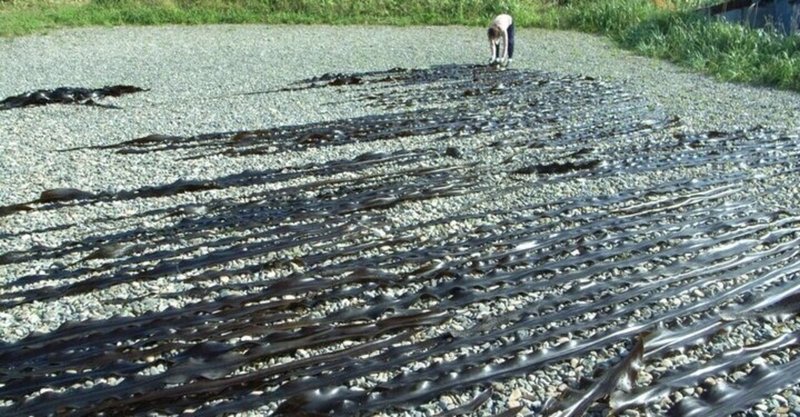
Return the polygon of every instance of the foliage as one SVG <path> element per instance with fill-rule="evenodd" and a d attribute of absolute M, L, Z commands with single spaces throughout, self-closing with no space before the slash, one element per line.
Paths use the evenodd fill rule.
<path fill-rule="evenodd" d="M 796 36 L 784 36 L 770 29 L 756 29 L 715 20 L 694 12 L 696 8 L 713 2 L 705 0 L 676 0 L 659 2 L 642 0 L 574 0 L 560 8 L 561 18 L 553 27 L 582 30 L 606 35 L 624 47 L 645 55 L 669 60 L 729 81 L 747 82 L 796 90 L 800 90 L 800 39 Z"/>

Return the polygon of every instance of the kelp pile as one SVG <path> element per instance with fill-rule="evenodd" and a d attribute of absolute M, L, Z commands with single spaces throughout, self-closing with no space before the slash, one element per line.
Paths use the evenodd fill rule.
<path fill-rule="evenodd" d="M 91 89 L 82 87 L 60 87 L 53 89 L 41 89 L 27 92 L 14 96 L 7 97 L 0 102 L 0 110 L 7 110 L 24 107 L 33 106 L 39 106 L 51 104 L 75 104 L 104 107 L 109 108 L 119 108 L 112 105 L 102 104 L 97 101 L 106 97 L 116 97 L 137 92 L 148 91 L 139 87 L 127 85 L 114 85 L 100 88 Z"/>

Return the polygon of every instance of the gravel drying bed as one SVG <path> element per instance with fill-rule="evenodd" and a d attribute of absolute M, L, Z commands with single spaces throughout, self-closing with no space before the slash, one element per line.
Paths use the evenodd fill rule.
<path fill-rule="evenodd" d="M 519 29 L 516 60 L 507 71 L 481 65 L 487 56 L 483 29 L 455 27 L 417 28 L 212 26 L 72 30 L 0 41 L 0 98 L 44 88 L 132 85 L 148 90 L 99 101 L 112 107 L 55 104 L 0 112 L 0 415 L 447 415 L 662 415 L 800 415 L 800 275 L 799 96 L 793 93 L 720 83 L 661 62 L 630 55 L 595 37 L 574 33 Z"/>

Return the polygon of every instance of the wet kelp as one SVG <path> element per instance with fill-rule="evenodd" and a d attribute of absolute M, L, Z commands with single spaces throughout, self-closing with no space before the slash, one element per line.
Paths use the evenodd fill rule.
<path fill-rule="evenodd" d="M 7 310 L 89 293 L 122 305 L 190 297 L 192 301 L 127 317 L 65 323 L 55 330 L 0 344 L 0 393 L 4 415 L 185 413 L 218 415 L 262 408 L 280 415 L 360 415 L 417 406 L 451 393 L 463 393 L 464 403 L 441 412 L 448 416 L 473 411 L 516 414 L 521 408 L 487 410 L 488 399 L 505 395 L 490 384 L 561 367 L 574 359 L 599 358 L 580 375 L 559 374 L 570 389 L 532 412 L 564 416 L 650 406 L 667 400 L 670 415 L 725 415 L 748 407 L 783 386 L 797 382 L 797 331 L 762 335 L 739 347 L 722 342 L 740 326 L 779 316 L 791 323 L 800 286 L 800 215 L 746 191 L 766 181 L 749 169 L 770 169 L 773 175 L 794 175 L 800 139 L 795 135 L 763 130 L 685 133 L 677 119 L 649 112 L 639 98 L 592 78 L 467 66 L 326 76 L 287 87 L 359 89 L 359 97 L 387 113 L 322 123 L 180 137 L 157 134 L 101 149 L 106 152 L 174 152 L 177 159 L 219 155 L 244 158 L 265 153 L 295 152 L 353 142 L 385 142 L 425 136 L 425 145 L 392 152 L 369 152 L 350 158 L 121 191 L 59 189 L 46 191 L 36 200 L 5 208 L 7 217 L 108 202 L 216 192 L 197 203 L 168 206 L 118 219 L 98 219 L 98 233 L 53 247 L 37 246 L 0 255 L 0 264 L 18 265 L 46 259 L 52 268 L 13 277 L 3 284 L 0 305 Z M 539 202 L 517 201 L 510 207 L 462 207 L 426 218 L 395 218 L 411 206 L 445 200 L 497 198 L 518 189 L 657 174 L 657 180 L 615 191 L 551 196 Z M 147 288 L 165 278 L 186 284 L 180 293 L 149 291 L 121 299 L 102 294 L 119 285 Z M 705 359 L 666 367 L 664 359 L 689 350 L 701 350 Z M 671 178 L 664 174 L 676 169 L 696 169 L 692 178 Z M 678 401 L 671 395 L 689 386 L 699 393 Z M 507 152 L 490 164 L 476 154 Z M 509 180 L 493 184 L 486 179 L 500 173 Z M 108 230 L 119 219 L 136 225 Z M 709 377 L 726 378 L 725 383 L 706 386 Z M 453 145 L 452 138 L 479 138 Z M 787 360 L 769 362 L 775 353 Z"/>

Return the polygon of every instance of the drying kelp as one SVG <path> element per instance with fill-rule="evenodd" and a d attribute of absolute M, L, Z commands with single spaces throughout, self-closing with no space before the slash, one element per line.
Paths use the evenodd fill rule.
<path fill-rule="evenodd" d="M 53 189 L 42 191 L 39 198 L 26 203 L 20 203 L 7 206 L 0 206 L 0 216 L 11 214 L 18 211 L 24 211 L 32 209 L 31 205 L 36 204 L 64 202 L 87 199 L 94 197 L 92 193 L 72 188 L 59 188 Z"/>
<path fill-rule="evenodd" d="M 765 252 L 749 239 L 771 229 L 777 237 L 797 234 L 797 219 L 777 215 L 771 220 L 741 211 L 741 206 L 714 203 L 725 190 L 700 188 L 678 200 L 662 200 L 645 211 L 637 207 L 636 192 L 605 201 L 619 212 L 637 213 L 620 222 L 616 216 L 572 216 L 573 228 L 553 235 L 555 225 L 537 225 L 532 217 L 520 215 L 516 222 L 533 226 L 512 232 L 477 231 L 433 247 L 430 243 L 389 254 L 364 257 L 368 247 L 356 248 L 361 256 L 329 265 L 338 255 L 312 254 L 298 259 L 309 268 L 306 274 L 246 283 L 247 287 L 264 288 L 252 296 L 237 297 L 129 319 L 70 325 L 52 334 L 37 336 L 3 348 L 16 359 L 5 381 L 9 391 L 24 394 L 41 386 L 66 387 L 107 374 L 130 376 L 130 383 L 92 388 L 84 396 L 45 396 L 25 404 L 20 413 L 46 412 L 50 404 L 66 404 L 77 409 L 128 413 L 149 410 L 177 412 L 215 398 L 229 399 L 207 410 L 244 410 L 263 400 L 287 398 L 281 412 L 376 411 L 392 405 L 408 405 L 456 388 L 523 373 L 624 340 L 652 326 L 703 311 L 706 318 L 689 327 L 672 326 L 669 342 L 676 349 L 695 342 L 709 323 L 719 323 L 714 307 L 798 269 L 793 248 L 797 239 L 773 244 Z M 402 315 L 411 313 L 413 329 L 425 323 L 411 308 L 422 299 L 437 300 L 432 325 L 447 319 L 446 311 L 484 301 L 546 292 L 551 288 L 568 288 L 563 294 L 476 324 L 474 328 L 396 349 L 386 349 L 398 341 L 378 336 L 397 329 L 374 321 L 392 310 L 391 321 L 400 324 Z M 309 396 L 314 389 L 339 386 L 349 380 L 468 347 L 488 344 L 506 337 L 508 342 L 448 363 L 402 375 L 381 384 L 379 397 L 340 387 Z M 274 355 L 345 340 L 363 340 L 381 354 L 353 362 L 351 350 L 309 358 L 291 367 L 265 368 L 263 372 L 226 377 L 246 363 L 259 363 Z M 688 309 L 664 309 L 659 300 L 674 298 L 688 287 L 734 279 L 745 271 L 775 271 Z M 219 240 L 234 250 L 221 252 L 200 263 L 158 267 L 165 273 L 179 269 L 203 280 L 257 271 L 217 270 L 231 259 L 223 254 L 260 258 L 258 245 Z M 364 297 L 364 307 L 345 309 L 322 320 L 304 321 L 300 312 L 328 299 L 342 299 L 382 288 L 407 285 L 422 284 L 421 290 L 398 297 Z M 660 259 L 667 260 L 736 240 L 742 242 L 723 251 L 715 251 L 688 264 L 664 262 L 662 270 L 636 273 L 637 267 Z M 328 234 L 297 229 L 286 237 L 286 244 L 308 235 L 325 242 L 358 240 L 358 229 L 334 229 Z M 186 355 L 171 355 L 155 362 L 175 371 L 144 378 L 134 376 L 153 364 L 141 358 L 156 357 L 186 345 Z M 581 201 L 564 202 L 550 208 L 528 207 L 530 214 L 553 218 L 581 206 Z M 543 350 L 534 347 L 566 335 L 606 328 L 590 338 Z M 382 272 L 400 259 L 417 266 L 417 272 L 405 277 Z M 619 326 L 642 305 L 653 309 L 653 316 L 632 326 Z M 252 398 L 245 394 L 266 383 L 287 384 L 271 394 Z M 250 341 L 228 346 L 228 342 L 247 335 L 282 350 L 259 353 L 261 344 Z M 289 384 L 293 375 L 337 369 L 327 377 L 304 378 L 300 384 Z M 459 261 L 459 247 L 487 252 L 481 259 Z M 133 256 L 109 270 L 131 270 L 147 261 Z M 212 350 L 200 349 L 187 341 L 199 339 L 224 343 Z M 80 369 L 84 366 L 94 371 L 50 377 L 55 369 Z M 584 243 L 579 255 L 570 254 L 579 236 L 594 236 Z M 649 252 L 658 239 L 675 242 L 670 248 Z M 559 276 L 551 274 L 583 264 L 593 266 Z M 259 301 L 265 294 L 285 299 L 273 305 Z M 153 231 L 150 237 L 141 234 L 137 239 L 156 242 L 163 232 Z M 431 267 L 425 264 L 442 256 L 454 259 Z M 350 324 L 365 321 L 372 324 L 361 333 Z M 389 237 L 371 240 L 371 245 L 392 245 Z M 146 280 L 152 272 L 140 272 L 125 279 Z M 502 364 L 489 366 L 482 364 L 493 358 L 508 358 Z M 257 326 L 258 311 L 269 312 L 262 327 Z M 639 230 L 646 235 L 620 236 L 623 230 Z M 548 328 L 551 323 L 560 325 L 542 333 L 531 333 L 531 329 Z M 39 291 L 28 295 L 42 301 L 48 293 Z M 774 290 L 779 293 L 796 284 L 789 281 Z M 92 292 L 103 285 L 96 281 L 83 289 Z M 577 319 L 593 312 L 601 313 L 593 320 Z M 195 374 L 186 374 L 188 363 L 196 363 Z M 10 375 L 27 375 L 24 386 Z M 72 293 L 76 287 L 49 292 L 53 294 Z M 47 359 L 49 366 L 34 365 L 39 357 Z M 698 185 L 674 184 L 670 187 L 690 189 Z M 728 219 L 717 225 L 706 222 L 711 218 Z M 663 226 L 642 229 L 650 220 Z M 683 207 L 672 213 L 660 210 L 666 207 Z M 330 222 L 314 226 L 331 230 Z M 273 242 L 269 249 L 279 250 L 280 242 Z M 95 354 L 102 364 L 87 360 Z M 542 254 L 555 254 L 555 259 L 542 258 Z M 156 257 L 167 263 L 166 252 Z M 93 355 L 80 346 L 92 347 Z M 649 191 L 657 195 L 666 189 Z"/>
<path fill-rule="evenodd" d="M 556 174 L 562 174 L 580 170 L 588 170 L 600 165 L 600 161 L 594 160 L 584 161 L 576 163 L 571 162 L 546 164 L 528 167 L 524 167 L 513 171 L 513 173 L 520 174 L 529 174 L 536 173 L 541 175 Z"/>
<path fill-rule="evenodd" d="M 81 242 L 68 243 L 61 248 L 38 250 L 26 254 L 20 253 L 5 256 L 5 262 L 19 262 L 27 259 L 47 257 L 57 258 L 89 249 L 88 258 L 110 258 L 122 248 L 125 254 L 144 252 L 149 247 L 156 248 L 167 241 L 164 236 L 181 239 L 189 239 L 203 235 L 213 228 L 219 231 L 248 231 L 257 223 L 262 227 L 273 226 L 249 238 L 239 239 L 224 239 L 217 244 L 209 242 L 202 245 L 207 248 L 220 247 L 206 255 L 188 260 L 179 259 L 181 253 L 191 253 L 190 247 L 177 251 L 168 257 L 165 252 L 146 253 L 134 258 L 134 262 L 159 261 L 157 268 L 137 272 L 130 277 L 120 263 L 107 270 L 112 274 L 104 278 L 96 277 L 89 282 L 79 282 L 65 287 L 47 288 L 22 292 L 9 291 L 0 298 L 17 303 L 35 299 L 40 301 L 55 296 L 81 293 L 117 284 L 129 279 L 139 280 L 146 276 L 155 279 L 172 273 L 175 269 L 188 270 L 226 263 L 239 258 L 257 258 L 281 247 L 290 248 L 317 240 L 299 237 L 307 233 L 345 240 L 359 229 L 347 225 L 351 222 L 331 220 L 348 214 L 385 209 L 406 201 L 421 200 L 461 194 L 476 186 L 476 179 L 470 175 L 454 177 L 462 168 L 408 171 L 401 182 L 399 174 L 312 185 L 303 188 L 293 187 L 252 196 L 253 202 L 233 205 L 229 202 L 211 203 L 211 210 L 205 215 L 185 218 L 174 231 L 141 229 L 115 236 L 105 236 Z M 237 240 L 244 242 L 256 236 L 266 237 L 288 235 L 277 240 L 252 244 L 232 245 Z M 310 191 L 339 196 L 333 200 L 323 197 L 309 201 L 301 196 Z M 62 280 L 84 274 L 85 270 L 73 271 L 65 270 L 54 274 Z M 46 276 L 29 276 L 18 279 L 15 284 L 31 283 L 50 278 Z M 138 245 L 139 251 L 125 243 L 131 241 L 150 241 L 151 245 Z M 287 217 L 304 223 L 292 226 L 285 224 Z M 132 260 L 120 260 L 123 264 Z"/>
<path fill-rule="evenodd" d="M 100 152 L 142 153 L 171 152 L 177 160 L 217 156 L 247 158 L 363 143 L 376 146 L 369 151 L 307 164 L 268 167 L 212 178 L 195 178 L 131 189 L 46 191 L 38 199 L 5 208 L 6 216 L 40 216 L 166 197 L 193 197 L 137 211 L 96 217 L 93 232 L 49 246 L 33 244 L 0 255 L 0 264 L 18 268 L 0 287 L 0 305 L 10 316 L 42 303 L 56 310 L 62 300 L 91 296 L 100 305 L 134 309 L 135 314 L 63 322 L 60 327 L 0 343 L 0 413 L 5 415 L 190 413 L 207 416 L 258 410 L 278 415 L 363 415 L 417 408 L 451 395 L 458 399 L 437 409 L 443 416 L 465 413 L 512 416 L 520 412 L 599 415 L 631 409 L 682 416 L 742 411 L 788 384 L 796 383 L 798 352 L 795 296 L 800 292 L 800 213 L 750 190 L 771 188 L 770 177 L 794 175 L 800 141 L 797 135 L 763 129 L 704 132 L 685 132 L 679 119 L 648 110 L 643 100 L 615 85 L 591 78 L 470 66 L 447 66 L 428 69 L 325 75 L 286 88 L 342 88 L 379 110 L 372 116 L 234 132 L 213 132 L 184 137 L 156 134 L 96 149 Z M 528 378 L 545 390 L 525 395 L 524 406 L 507 402 L 502 383 Z M 46 226 L 29 234 L 64 233 L 60 225 Z M 398 151 L 381 151 L 378 145 L 399 143 Z M 166 282 L 180 284 L 174 291 L 158 288 Z"/>
<path fill-rule="evenodd" d="M 187 151 L 190 157 L 206 157 L 212 155 L 247 156 L 360 143 L 378 142 L 423 136 L 433 140 L 528 130 L 536 139 L 505 141 L 486 145 L 491 146 L 530 148 L 545 146 L 558 147 L 568 143 L 575 146 L 574 153 L 589 146 L 594 141 L 606 140 L 617 135 L 625 135 L 631 138 L 676 125 L 678 121 L 663 114 L 638 111 L 647 107 L 642 98 L 621 90 L 619 86 L 582 76 L 557 76 L 539 72 L 497 71 L 483 66 L 444 66 L 426 70 L 408 70 L 398 69 L 352 75 L 363 83 L 342 83 L 334 88 L 369 88 L 361 100 L 387 112 L 367 116 L 301 125 L 281 126 L 265 129 L 203 134 L 187 137 L 155 134 L 104 147 L 124 154 L 171 151 Z M 306 81 L 305 87 L 348 77 L 340 75 L 330 75 Z M 480 95 L 462 95 L 464 89 L 486 91 Z"/>
<path fill-rule="evenodd" d="M 641 367 L 644 350 L 644 341 L 643 337 L 639 337 L 633 346 L 630 353 L 612 368 L 608 370 L 605 374 L 591 385 L 587 390 L 576 395 L 576 399 L 569 401 L 569 404 L 561 409 L 556 410 L 557 406 L 552 406 L 544 411 L 549 415 L 557 415 L 560 417 L 571 417 L 582 416 L 593 403 L 602 398 L 608 397 L 619 391 L 616 390 L 628 391 L 635 383 L 639 368 Z"/>
<path fill-rule="evenodd" d="M 28 92 L 15 96 L 11 96 L 0 101 L 0 110 L 7 110 L 15 108 L 30 106 L 38 106 L 50 104 L 73 104 L 88 105 L 112 108 L 118 108 L 112 105 L 99 103 L 96 101 L 108 97 L 117 97 L 128 94 L 145 91 L 148 91 L 139 87 L 127 85 L 114 85 L 95 89 L 68 87 L 60 87 L 52 90 L 42 89 Z"/>
<path fill-rule="evenodd" d="M 129 191 L 92 193 L 70 188 L 53 189 L 42 192 L 39 198 L 27 202 L 0 207 L 0 216 L 8 215 L 20 211 L 51 209 L 72 205 L 93 204 L 100 202 L 123 201 L 144 198 L 155 198 L 195 192 L 245 187 L 284 181 L 312 175 L 334 175 L 344 172 L 357 172 L 383 164 L 402 164 L 417 161 L 426 155 L 432 155 L 435 150 L 399 151 L 391 153 L 371 152 L 360 155 L 352 160 L 332 161 L 322 164 L 310 164 L 297 167 L 245 172 L 211 180 L 178 180 L 172 183 L 154 186 L 148 186 Z M 175 214 L 192 214 L 205 209 L 196 206 L 180 207 Z"/>

